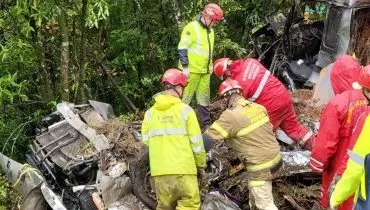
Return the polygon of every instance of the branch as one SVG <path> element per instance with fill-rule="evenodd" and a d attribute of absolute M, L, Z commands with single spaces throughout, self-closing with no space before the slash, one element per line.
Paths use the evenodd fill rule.
<path fill-rule="evenodd" d="M 284 199 L 288 201 L 295 210 L 306 210 L 306 209 L 300 206 L 298 205 L 300 204 L 297 204 L 293 197 L 289 195 L 284 195 L 284 197 L 283 195 Z"/>
<path fill-rule="evenodd" d="M 122 96 L 125 102 L 126 102 L 125 105 L 130 109 L 136 113 L 137 113 L 139 109 L 134 105 L 134 104 L 121 89 L 113 79 L 109 71 L 108 67 L 105 66 L 102 62 L 98 61 L 98 63 L 102 68 L 104 72 L 109 78 L 113 84 L 115 86 Z"/>

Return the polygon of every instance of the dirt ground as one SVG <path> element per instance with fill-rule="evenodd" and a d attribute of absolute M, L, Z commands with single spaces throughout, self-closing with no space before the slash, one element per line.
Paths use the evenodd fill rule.
<path fill-rule="evenodd" d="M 370 13 L 370 9 L 368 8 L 363 8 L 365 9 L 360 9 L 355 12 L 354 20 L 355 20 L 351 30 L 353 31 L 350 44 L 350 48 L 349 53 L 353 53 L 354 52 L 362 65 L 365 65 L 370 64 L 370 17 L 368 14 Z"/>

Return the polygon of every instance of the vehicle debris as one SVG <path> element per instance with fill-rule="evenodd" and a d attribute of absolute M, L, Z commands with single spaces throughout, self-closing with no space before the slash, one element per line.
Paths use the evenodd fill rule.
<path fill-rule="evenodd" d="M 140 128 L 141 126 L 140 115 L 134 115 L 128 119 L 111 117 L 113 114 L 100 114 L 95 108 L 98 102 L 94 102 L 94 107 L 88 104 L 84 105 L 75 105 L 64 103 L 58 105 L 58 111 L 45 118 L 44 122 L 46 126 L 37 137 L 26 156 L 31 168 L 41 176 L 40 183 L 35 187 L 40 191 L 38 198 L 40 202 L 56 208 L 67 209 L 135 209 L 141 210 L 154 209 L 156 203 L 149 168 L 148 150 L 141 142 Z M 242 163 L 234 153 L 227 149 L 221 141 L 207 156 L 208 162 L 207 175 L 200 181 L 202 198 L 206 199 L 204 209 L 217 205 L 230 206 L 226 209 L 238 209 L 238 201 L 245 206 L 248 202 L 247 174 Z M 316 190 L 319 189 L 318 178 L 313 176 L 307 168 L 309 152 L 292 147 L 281 147 L 287 151 L 282 152 L 286 168 L 284 177 L 277 180 L 273 196 L 282 197 L 289 194 L 301 207 L 311 206 L 314 201 L 318 200 Z M 3 168 L 8 172 L 10 180 L 19 180 L 22 184 L 26 179 L 20 178 L 21 170 L 25 166 L 19 163 L 9 164 L 14 161 L 3 155 L 1 159 Z M 214 120 L 226 107 L 224 101 L 218 101 L 211 105 Z M 228 200 L 216 193 L 217 189 L 221 189 L 229 195 Z M 277 204 L 279 208 L 291 207 L 290 203 L 285 201 Z M 287 192 L 281 192 L 281 188 L 291 189 Z M 27 204 L 27 193 L 22 193 L 25 199 Z M 215 204 L 215 199 L 220 199 Z M 300 191 L 306 194 L 300 195 Z"/>

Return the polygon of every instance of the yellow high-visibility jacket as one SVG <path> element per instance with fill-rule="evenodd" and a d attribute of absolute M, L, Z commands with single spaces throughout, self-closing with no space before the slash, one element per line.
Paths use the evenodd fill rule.
<path fill-rule="evenodd" d="M 151 175 L 154 176 L 174 174 L 189 174 L 193 175 L 197 174 L 197 167 L 206 167 L 206 160 L 201 131 L 194 110 L 189 106 L 181 102 L 179 98 L 167 94 L 161 93 L 154 96 L 155 104 L 150 109 L 146 111 L 144 119 L 142 123 L 142 141 L 149 146 L 149 155 Z"/>
<path fill-rule="evenodd" d="M 180 58 L 180 62 L 183 67 L 188 66 L 190 73 L 212 73 L 212 59 L 214 44 L 214 33 L 213 29 L 209 29 L 200 21 L 200 17 L 198 17 L 197 20 L 191 22 L 186 25 L 183 30 L 181 35 L 181 39 L 178 46 L 178 53 Z"/>
<path fill-rule="evenodd" d="M 330 201 L 331 206 L 335 207 L 339 205 L 355 193 L 354 201 L 356 202 L 360 193 L 363 199 L 366 199 L 365 176 L 364 163 L 364 159 L 366 155 L 370 153 L 370 115 L 368 115 L 356 142 L 354 147 L 352 151 L 348 151 L 350 158 L 347 163 L 347 167 L 341 178 L 338 182 L 332 195 Z M 353 134 L 356 135 L 356 129 Z M 356 128 L 361 128 L 360 126 Z"/>

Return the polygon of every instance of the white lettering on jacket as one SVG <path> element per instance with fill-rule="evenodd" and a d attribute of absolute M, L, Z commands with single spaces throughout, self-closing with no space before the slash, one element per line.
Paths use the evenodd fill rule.
<path fill-rule="evenodd" d="M 255 80 L 256 77 L 259 70 L 259 66 L 254 62 L 248 62 L 247 66 L 244 72 L 242 80 L 245 81 L 248 79 L 249 80 Z"/>

